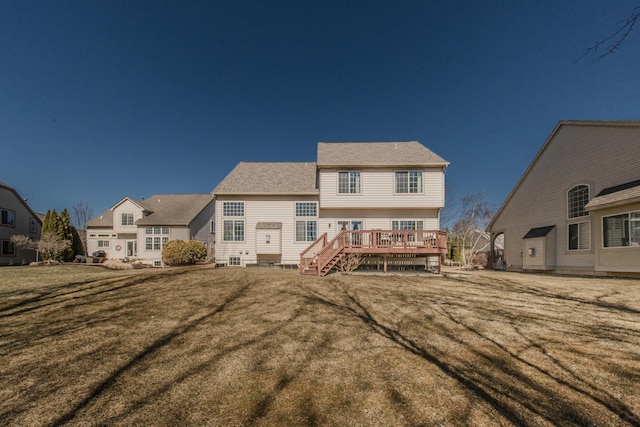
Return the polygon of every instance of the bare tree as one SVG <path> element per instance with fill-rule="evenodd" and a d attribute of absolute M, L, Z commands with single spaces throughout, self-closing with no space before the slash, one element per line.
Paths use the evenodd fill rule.
<path fill-rule="evenodd" d="M 68 240 L 63 240 L 60 236 L 53 232 L 44 232 L 40 240 L 37 244 L 39 250 L 42 255 L 42 259 L 49 263 L 59 260 L 64 251 L 71 247 L 72 242 Z"/>
<path fill-rule="evenodd" d="M 575 61 L 578 62 L 586 56 L 592 54 L 596 55 L 592 59 L 593 62 L 597 62 L 609 55 L 617 52 L 617 51 L 630 34 L 639 18 L 640 18 L 640 6 L 634 8 L 628 16 L 617 23 L 617 30 L 607 37 L 597 41 L 590 47 L 584 50 L 583 54 Z M 601 52 L 597 56 L 597 52 Z"/>
<path fill-rule="evenodd" d="M 478 192 L 469 194 L 462 199 L 459 217 L 453 226 L 452 233 L 454 237 L 458 238 L 462 245 L 461 257 L 463 265 L 467 266 L 471 264 L 474 258 L 486 245 L 487 234 L 485 230 L 494 215 L 495 210 L 485 198 L 484 193 Z"/>
<path fill-rule="evenodd" d="M 75 222 L 74 226 L 80 230 L 85 230 L 85 223 L 89 221 L 93 216 L 93 209 L 89 206 L 88 201 L 81 201 L 73 205 L 74 222 Z"/>
<path fill-rule="evenodd" d="M 30 237 L 23 235 L 11 235 L 10 240 L 15 246 L 19 248 L 28 250 L 37 248 L 37 243 L 33 241 Z"/>

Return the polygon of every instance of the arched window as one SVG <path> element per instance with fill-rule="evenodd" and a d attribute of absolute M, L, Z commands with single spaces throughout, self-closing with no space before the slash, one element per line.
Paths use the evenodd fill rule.
<path fill-rule="evenodd" d="M 589 212 L 585 212 L 585 206 L 589 201 L 589 187 L 586 185 L 577 185 L 568 191 L 568 219 L 581 217 L 590 215 Z"/>

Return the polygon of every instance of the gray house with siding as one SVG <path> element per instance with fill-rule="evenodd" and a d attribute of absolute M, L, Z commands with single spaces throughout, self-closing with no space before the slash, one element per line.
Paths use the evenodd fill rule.
<path fill-rule="evenodd" d="M 11 236 L 18 235 L 22 235 L 27 236 L 35 241 L 40 240 L 42 221 L 15 189 L 4 183 L 0 182 L 0 265 L 12 265 L 35 261 L 37 256 L 36 251 L 32 249 L 17 248 L 11 241 Z"/>
<path fill-rule="evenodd" d="M 493 242 L 499 235 L 504 237 L 504 254 L 498 261 L 500 267 L 517 271 L 540 271 L 557 273 L 599 275 L 640 275 L 640 121 L 561 121 L 557 125 L 488 226 Z"/>

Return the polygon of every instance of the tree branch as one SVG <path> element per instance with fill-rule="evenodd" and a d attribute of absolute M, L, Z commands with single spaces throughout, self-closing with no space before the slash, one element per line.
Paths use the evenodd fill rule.
<path fill-rule="evenodd" d="M 640 6 L 634 8 L 628 17 L 619 21 L 617 24 L 619 27 L 616 31 L 604 39 L 597 41 L 590 47 L 584 50 L 583 54 L 576 60 L 576 64 L 586 56 L 593 53 L 595 54 L 600 48 L 604 46 L 605 51 L 592 59 L 592 62 L 597 62 L 609 55 L 616 53 L 622 44 L 632 31 L 637 21 L 640 17 Z"/>

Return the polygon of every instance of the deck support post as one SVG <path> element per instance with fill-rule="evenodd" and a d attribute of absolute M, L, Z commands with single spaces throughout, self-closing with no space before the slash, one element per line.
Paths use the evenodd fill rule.
<path fill-rule="evenodd" d="M 385 274 L 387 271 L 387 259 L 388 255 L 386 254 L 384 254 L 384 257 L 383 270 Z"/>

